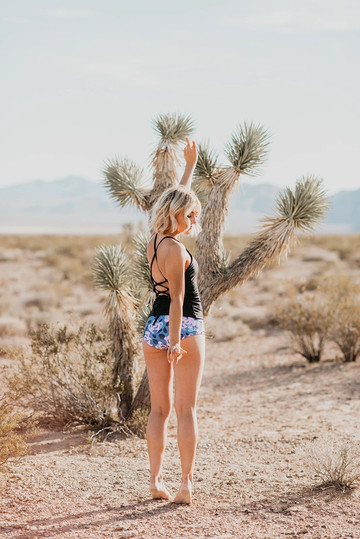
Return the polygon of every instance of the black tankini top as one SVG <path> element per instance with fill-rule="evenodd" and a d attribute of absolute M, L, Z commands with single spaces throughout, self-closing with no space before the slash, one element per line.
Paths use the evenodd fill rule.
<path fill-rule="evenodd" d="M 197 283 L 198 267 L 198 263 L 189 251 L 186 249 L 191 258 L 190 264 L 185 271 L 185 290 L 183 306 L 183 316 L 196 318 L 197 319 L 203 319 L 203 312 Z M 157 260 L 157 250 L 161 242 L 166 238 L 171 238 L 176 241 L 181 242 L 172 236 L 164 236 L 156 246 L 157 235 L 156 233 L 154 240 L 154 254 L 150 264 L 150 270 L 153 287 L 156 297 L 154 301 L 152 309 L 149 316 L 169 315 L 169 311 L 171 298 L 170 299 L 169 288 L 165 285 L 169 282 L 158 268 L 163 277 L 165 281 L 157 282 L 153 279 L 152 272 L 152 266 L 155 259 Z M 162 290 L 158 290 L 158 286 L 162 288 Z"/>

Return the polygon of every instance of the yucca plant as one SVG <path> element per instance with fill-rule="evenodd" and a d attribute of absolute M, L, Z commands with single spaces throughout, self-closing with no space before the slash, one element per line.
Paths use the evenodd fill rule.
<path fill-rule="evenodd" d="M 194 176 L 193 189 L 197 192 L 202 204 L 201 224 L 202 230 L 195 243 L 195 255 L 199 263 L 199 287 L 205 316 L 212 304 L 220 295 L 255 275 L 267 265 L 286 256 L 295 239 L 295 231 L 311 232 L 325 215 L 328 206 L 321 180 L 312 176 L 299 178 L 294 191 L 287 187 L 277 198 L 274 216 L 265 218 L 262 230 L 256 234 L 246 249 L 231 264 L 224 250 L 222 238 L 224 222 L 228 212 L 229 198 L 241 174 L 256 176 L 260 172 L 268 154 L 270 135 L 261 125 L 245 124 L 236 128 L 225 148 L 228 164 L 218 164 L 218 156 L 210 147 L 209 143 L 198 145 L 198 160 Z M 134 368 L 134 358 L 140 355 L 140 332 L 136 333 L 136 328 L 141 328 L 147 312 L 147 304 L 151 290 L 150 275 L 147 267 L 146 248 L 148 236 L 136 239 L 136 258 L 124 264 L 127 255 L 119 247 L 102 262 L 101 249 L 97 257 L 97 284 L 108 290 L 111 298 L 107 312 L 113 337 L 117 342 L 114 346 L 114 370 L 126 386 L 132 388 L 128 394 L 125 417 L 129 419 L 135 411 L 150 410 L 149 390 L 145 372 L 132 403 L 130 396 L 134 390 L 134 376 L 129 375 Z M 149 211 L 161 193 L 167 188 L 178 183 L 179 152 L 186 137 L 192 133 L 194 125 L 189 116 L 169 114 L 160 114 L 154 120 L 153 125 L 159 138 L 158 144 L 151 157 L 153 168 L 153 189 L 145 188 L 141 178 L 143 172 L 127 158 L 111 160 L 106 163 L 104 169 L 105 187 L 121 207 L 133 203 L 141 210 Z M 118 280 L 108 280 L 108 273 L 119 275 Z M 137 287 L 128 285 L 135 282 Z"/>

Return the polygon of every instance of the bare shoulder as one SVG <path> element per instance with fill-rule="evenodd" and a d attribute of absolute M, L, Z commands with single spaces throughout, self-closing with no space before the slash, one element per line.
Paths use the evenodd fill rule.
<path fill-rule="evenodd" d="M 166 254 L 177 257 L 181 256 L 186 258 L 186 250 L 183 244 L 175 239 L 173 238 L 166 237 L 163 242 L 163 251 L 167 253 Z"/>
<path fill-rule="evenodd" d="M 185 248 L 183 244 L 175 240 L 176 239 L 166 238 L 163 243 L 164 243 L 163 250 L 164 260 L 166 267 L 171 270 L 173 267 L 180 268 L 184 266 L 188 256 Z"/>

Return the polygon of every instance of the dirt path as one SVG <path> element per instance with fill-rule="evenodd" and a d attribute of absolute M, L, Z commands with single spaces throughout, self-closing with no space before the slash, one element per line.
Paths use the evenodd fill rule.
<path fill-rule="evenodd" d="M 360 363 L 342 364 L 330 349 L 319 365 L 310 365 L 298 356 L 289 352 L 287 336 L 267 324 L 277 295 L 282 293 L 284 280 L 299 283 L 326 270 L 345 271 L 348 265 L 336 253 L 317 246 L 305 252 L 299 250 L 279 267 L 274 267 L 217 302 L 208 321 L 226 342 L 208 341 L 206 365 L 198 403 L 199 440 L 194 478 L 194 503 L 188 507 L 150 499 L 148 489 L 148 459 L 145 440 L 136 438 L 109 442 L 90 448 L 85 430 L 77 429 L 67 432 L 43 431 L 31 440 L 31 454 L 12 466 L 6 475 L 0 474 L 0 537 L 21 539 L 40 538 L 100 538 L 135 537 L 151 539 L 204 538 L 276 539 L 280 538 L 343 539 L 360 539 L 360 487 L 346 494 L 332 490 L 311 490 L 316 480 L 309 467 L 308 444 L 315 444 L 325 434 L 329 442 L 348 436 L 360 442 Z M 79 279 L 74 283 L 66 276 L 75 274 L 77 260 L 72 261 L 69 269 L 55 264 L 59 255 L 37 248 L 33 250 L 3 251 L 0 260 L 0 315 L 2 326 L 0 362 L 2 373 L 13 367 L 6 351 L 8 346 L 27 342 L 26 327 L 42 320 L 81 321 L 97 321 L 102 308 L 100 293 L 87 285 L 82 278 L 83 266 L 78 271 Z M 164 464 L 165 481 L 171 493 L 175 494 L 180 478 L 180 464 L 176 441 L 176 417 L 173 409 L 169 424 L 169 435 Z"/>
<path fill-rule="evenodd" d="M 145 440 L 135 439 L 110 442 L 89 449 L 84 432 L 44 432 L 32 440 L 32 455 L 22 460 L 7 477 L 7 482 L 2 488 L 0 537 L 19 538 L 52 537 L 81 537 L 208 538 L 266 538 L 299 537 L 339 539 L 360 538 L 360 492 L 339 493 L 332 490 L 312 491 L 310 487 L 316 482 L 309 471 L 304 446 L 322 433 L 330 433 L 336 437 L 348 432 L 360 441 L 359 415 L 360 411 L 359 364 L 333 363 L 311 366 L 287 352 L 283 334 L 260 332 L 228 343 L 209 343 L 204 377 L 199 399 L 199 442 L 196 461 L 194 502 L 192 506 L 179 506 L 163 501 L 152 501 L 148 495 L 148 464 Z M 165 482 L 174 494 L 180 477 L 179 459 L 176 443 L 176 417 L 172 410 L 169 426 L 169 436 L 164 465 Z"/>

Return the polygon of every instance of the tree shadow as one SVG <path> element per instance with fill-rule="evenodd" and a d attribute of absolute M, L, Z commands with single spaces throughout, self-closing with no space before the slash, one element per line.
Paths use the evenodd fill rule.
<path fill-rule="evenodd" d="M 222 387 L 227 391 L 239 392 L 239 386 L 244 387 L 251 387 L 254 391 L 280 388 L 295 383 L 306 383 L 311 385 L 315 392 L 321 391 L 321 384 L 318 382 L 327 374 L 334 376 L 341 373 L 343 369 L 344 363 L 328 360 L 317 364 L 310 364 L 300 361 L 294 361 L 286 365 L 262 366 L 254 366 L 254 368 L 229 374 L 218 373 L 212 376 L 205 376 L 202 383 L 203 387 L 216 388 Z M 352 389 L 355 391 L 355 384 Z"/>
<path fill-rule="evenodd" d="M 181 509 L 181 505 L 168 502 L 164 503 L 164 500 L 155 500 L 151 499 L 131 504 L 120 504 L 117 506 L 109 506 L 105 509 L 80 512 L 67 515 L 47 518 L 34 518 L 28 521 L 24 524 L 6 525 L 0 525 L 0 536 L 3 537 L 14 532 L 15 527 L 17 531 L 16 539 L 23 539 L 45 537 L 62 537 L 69 532 L 80 532 L 81 530 L 98 528 L 104 525 L 118 524 L 121 525 L 122 521 L 136 521 L 156 515 L 173 512 Z M 47 526 L 47 529 L 37 529 L 32 531 L 30 527 L 41 527 Z M 99 520 L 89 522 L 88 518 L 96 518 L 98 516 Z M 83 521 L 77 522 L 79 518 Z"/>
<path fill-rule="evenodd" d="M 88 444 L 87 437 L 87 430 L 84 426 L 81 430 L 77 429 L 69 432 L 64 432 L 61 430 L 47 430 L 30 436 L 27 441 L 29 448 L 29 453 L 32 455 L 44 454 L 59 451 L 65 451 L 72 448 L 85 446 Z"/>
<path fill-rule="evenodd" d="M 245 506 L 231 506 L 230 511 L 235 513 L 239 512 L 248 513 L 254 513 L 258 511 L 263 511 L 275 513 L 292 514 L 291 508 L 299 506 L 312 510 L 322 502 L 330 503 L 334 501 L 340 501 L 344 502 L 354 494 L 355 489 L 349 489 L 344 491 L 340 490 L 335 487 L 309 486 L 311 487 L 301 487 L 293 492 L 288 491 L 276 494 L 268 497 L 264 497 L 250 503 Z"/>

